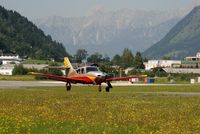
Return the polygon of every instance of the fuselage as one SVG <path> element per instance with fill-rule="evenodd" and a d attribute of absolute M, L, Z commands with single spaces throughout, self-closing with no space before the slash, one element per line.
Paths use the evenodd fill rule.
<path fill-rule="evenodd" d="M 107 74 L 102 72 L 95 66 L 84 66 L 86 67 L 81 67 L 77 69 L 76 68 L 77 75 L 73 76 L 72 76 L 69 78 L 79 79 L 80 81 L 84 81 L 86 85 L 87 84 L 98 84 L 103 82 L 107 75 Z"/>

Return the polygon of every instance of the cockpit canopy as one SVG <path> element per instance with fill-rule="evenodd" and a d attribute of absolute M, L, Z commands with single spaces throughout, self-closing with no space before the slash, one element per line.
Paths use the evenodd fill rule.
<path fill-rule="evenodd" d="M 82 67 L 77 69 L 76 72 L 79 74 L 84 74 L 90 72 L 96 72 L 100 70 L 95 66 L 85 66 L 87 67 Z"/>
<path fill-rule="evenodd" d="M 88 72 L 95 71 L 99 71 L 97 67 L 93 66 L 90 66 L 86 67 L 86 74 Z"/>

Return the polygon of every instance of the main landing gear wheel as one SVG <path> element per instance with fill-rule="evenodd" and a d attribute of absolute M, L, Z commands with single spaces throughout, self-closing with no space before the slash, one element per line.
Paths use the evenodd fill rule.
<path fill-rule="evenodd" d="M 71 90 L 71 83 L 66 83 L 66 90 L 69 91 Z"/>
<path fill-rule="evenodd" d="M 100 84 L 98 87 L 98 91 L 101 92 L 102 90 L 102 86 Z"/>
<path fill-rule="evenodd" d="M 110 92 L 110 88 L 113 88 L 110 82 L 108 81 L 107 83 L 106 92 Z"/>

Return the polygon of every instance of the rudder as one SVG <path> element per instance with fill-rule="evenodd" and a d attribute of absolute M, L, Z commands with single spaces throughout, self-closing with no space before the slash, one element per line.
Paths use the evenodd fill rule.
<path fill-rule="evenodd" d="M 78 75 L 77 74 L 77 73 L 74 69 L 69 60 L 68 57 L 64 57 L 64 62 L 65 72 L 66 76 Z"/>

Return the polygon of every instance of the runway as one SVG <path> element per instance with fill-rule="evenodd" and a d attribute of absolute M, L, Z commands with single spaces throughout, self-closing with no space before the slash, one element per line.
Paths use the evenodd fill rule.
<path fill-rule="evenodd" d="M 5 88 L 5 87 L 9 88 L 26 87 L 30 87 L 35 86 L 33 87 L 40 86 L 65 86 L 65 83 L 64 82 L 44 81 L 0 81 L 0 88 Z"/>
<path fill-rule="evenodd" d="M 64 82 L 52 81 L 0 81 L 0 89 L 20 89 L 20 87 L 31 87 L 52 86 L 61 86 L 65 87 L 65 83 Z M 172 95 L 183 95 L 192 96 L 196 96 L 200 97 L 200 92 L 161 92 L 146 92 L 140 91 L 142 92 L 130 92 L 130 94 L 150 94 L 148 95 L 153 94 Z M 126 82 L 116 82 L 111 84 L 114 86 L 192 86 L 192 84 L 142 84 L 133 84 Z M 87 86 L 89 85 L 77 84 L 75 85 L 72 86 Z M 126 93 L 124 92 L 120 92 L 121 94 Z M 102 84 L 105 85 L 107 84 Z"/>
<path fill-rule="evenodd" d="M 35 86 L 33 87 L 38 86 L 65 86 L 65 83 L 64 82 L 54 81 L 0 81 L 0 88 L 11 87 L 26 87 Z M 191 84 L 143 84 L 145 83 L 137 84 L 132 84 L 129 82 L 115 82 L 111 84 L 114 86 L 191 86 Z M 78 85 L 79 86 L 86 86 L 88 85 L 79 84 L 75 84 L 74 86 Z M 106 85 L 105 83 L 102 85 Z"/>

